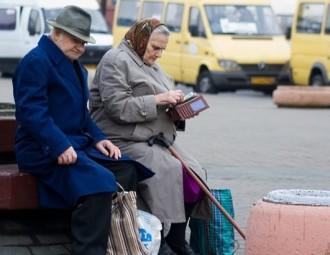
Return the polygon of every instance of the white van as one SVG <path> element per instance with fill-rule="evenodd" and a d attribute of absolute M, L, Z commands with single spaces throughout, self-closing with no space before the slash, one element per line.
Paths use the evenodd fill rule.
<path fill-rule="evenodd" d="M 96 40 L 96 44 L 87 44 L 85 53 L 81 58 L 81 62 L 86 65 L 96 66 L 103 55 L 112 45 L 112 36 L 109 31 L 104 18 L 101 13 L 97 0 L 0 0 L 0 73 L 5 74 L 12 74 L 15 70 L 17 64 L 22 57 L 30 50 L 37 45 L 37 43 L 42 34 L 49 33 L 50 29 L 46 21 L 50 18 L 55 19 L 60 10 L 65 6 L 70 5 L 76 5 L 84 9 L 90 13 L 92 17 L 92 35 Z"/>

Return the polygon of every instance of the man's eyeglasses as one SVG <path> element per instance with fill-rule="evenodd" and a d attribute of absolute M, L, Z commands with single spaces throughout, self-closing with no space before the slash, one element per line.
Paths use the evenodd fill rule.
<path fill-rule="evenodd" d="M 80 39 L 71 35 L 72 34 L 66 33 L 68 36 L 72 41 L 73 42 L 76 44 L 78 44 L 84 46 L 88 43 L 87 42 Z"/>

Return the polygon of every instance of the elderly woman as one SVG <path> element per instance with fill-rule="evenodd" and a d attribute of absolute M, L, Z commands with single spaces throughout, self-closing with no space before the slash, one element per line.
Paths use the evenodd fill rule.
<path fill-rule="evenodd" d="M 155 176 L 139 184 L 140 197 L 143 201 L 145 206 L 164 223 L 171 223 L 171 227 L 161 248 L 160 254 L 195 254 L 185 241 L 186 223 L 192 212 L 196 216 L 207 216 L 208 210 L 203 214 L 201 209 L 208 209 L 207 204 L 200 202 L 204 200 L 200 189 L 195 190 L 195 194 L 191 191 L 189 183 L 183 173 L 181 163 L 169 153 L 167 149 L 158 145 L 148 146 L 147 142 L 149 138 L 162 132 L 165 137 L 187 162 L 194 171 L 201 176 L 203 172 L 198 162 L 177 144 L 175 140 L 177 134 L 175 124 L 168 115 L 166 111 L 169 105 L 175 105 L 183 99 L 183 92 L 179 90 L 173 90 L 173 82 L 162 70 L 156 61 L 161 56 L 167 45 L 169 36 L 168 28 L 155 19 L 144 19 L 133 26 L 127 33 L 118 48 L 112 49 L 107 52 L 99 64 L 96 73 L 90 92 L 90 109 L 92 117 L 109 138 L 123 151 L 139 162 L 144 164 L 155 172 Z"/>
<path fill-rule="evenodd" d="M 56 19 L 48 21 L 54 28 L 49 36 L 42 36 L 37 47 L 30 51 L 22 60 L 16 71 L 13 81 L 16 106 L 17 131 L 16 136 L 16 152 L 17 160 L 20 170 L 28 172 L 37 177 L 39 184 L 39 201 L 41 206 L 56 208 L 73 208 L 71 228 L 73 238 L 72 249 L 72 255 L 105 255 L 106 251 L 111 214 L 112 193 L 116 191 L 116 179 L 127 189 L 135 189 L 137 180 L 152 176 L 151 172 L 139 163 L 122 156 L 119 148 L 111 143 L 91 119 L 87 107 L 88 91 L 86 79 L 87 73 L 83 66 L 78 62 L 78 58 L 84 53 L 86 42 L 96 42 L 90 35 L 91 19 L 89 14 L 80 8 L 73 6 L 68 6 L 61 11 Z"/>

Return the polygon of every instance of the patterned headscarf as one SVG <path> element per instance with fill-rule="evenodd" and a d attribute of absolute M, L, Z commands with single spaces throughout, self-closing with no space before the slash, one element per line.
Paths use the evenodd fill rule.
<path fill-rule="evenodd" d="M 141 58 L 142 59 L 146 50 L 147 45 L 151 34 L 154 30 L 156 28 L 161 25 L 163 25 L 160 21 L 154 18 L 145 18 L 135 23 L 129 30 L 125 35 L 126 40 L 130 45 L 133 49 Z"/>

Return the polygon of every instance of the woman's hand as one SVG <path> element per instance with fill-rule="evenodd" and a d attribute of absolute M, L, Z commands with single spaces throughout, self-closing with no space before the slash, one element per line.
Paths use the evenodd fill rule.
<path fill-rule="evenodd" d="M 72 146 L 71 146 L 63 152 L 57 159 L 59 165 L 65 165 L 74 164 L 76 162 L 77 158 L 77 154 Z"/>
<path fill-rule="evenodd" d="M 184 94 L 182 90 L 171 90 L 166 92 L 158 94 L 155 96 L 156 104 L 159 105 L 173 104 L 174 105 L 182 101 L 184 97 Z"/>
<path fill-rule="evenodd" d="M 121 157 L 121 153 L 120 149 L 111 142 L 108 140 L 101 140 L 95 145 L 97 149 L 105 155 L 111 157 L 116 158 L 114 159 L 118 159 Z"/>

